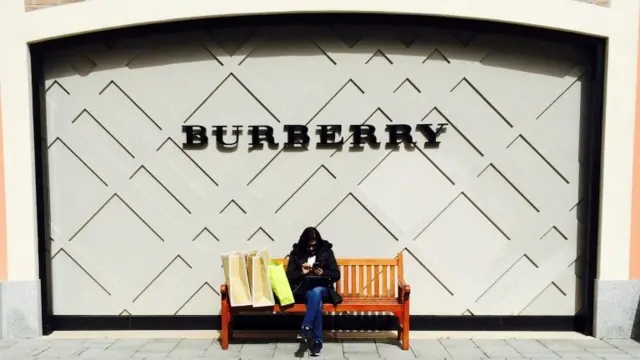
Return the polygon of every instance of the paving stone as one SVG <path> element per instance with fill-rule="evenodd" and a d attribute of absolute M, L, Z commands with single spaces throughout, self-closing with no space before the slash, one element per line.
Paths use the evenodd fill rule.
<path fill-rule="evenodd" d="M 414 358 L 415 356 L 411 349 L 407 350 L 402 350 L 400 342 L 394 341 L 376 341 L 376 346 L 377 350 L 381 357 L 385 358 L 391 355 L 402 356 L 406 356 L 410 353 Z"/>
<path fill-rule="evenodd" d="M 205 354 L 206 350 L 204 349 L 190 349 L 184 348 L 180 349 L 176 348 L 174 350 L 169 353 L 168 357 L 173 359 L 178 358 L 194 358 L 201 357 Z"/>
<path fill-rule="evenodd" d="M 441 339 L 440 342 L 445 348 L 475 348 L 476 346 L 474 342 L 470 339 Z"/>
<path fill-rule="evenodd" d="M 41 352 L 36 356 L 41 357 L 48 357 L 52 358 L 67 357 L 72 357 L 77 355 L 83 352 L 85 348 L 76 345 L 72 347 L 70 343 L 68 346 L 64 346 L 60 345 L 52 346 L 45 350 Z"/>
<path fill-rule="evenodd" d="M 216 352 L 209 352 L 209 350 L 207 350 L 203 356 L 203 358 L 210 359 L 208 358 L 215 359 L 225 359 L 223 360 L 230 359 L 240 359 L 240 357 L 239 353 L 235 352 L 222 351 Z"/>
<path fill-rule="evenodd" d="M 135 351 L 143 347 L 150 339 L 118 339 L 107 349 L 112 350 L 133 350 Z"/>
<path fill-rule="evenodd" d="M 210 357 L 228 359 L 240 356 L 240 352 L 244 344 L 230 344 L 228 350 L 222 350 L 218 343 L 214 343 L 208 347 L 203 356 L 204 357 Z"/>
<path fill-rule="evenodd" d="M 201 350 L 206 350 L 213 344 L 214 340 L 212 339 L 182 339 L 182 341 L 178 344 L 174 350 L 180 349 Z"/>
<path fill-rule="evenodd" d="M 141 353 L 166 353 L 166 354 L 170 353 L 173 349 L 177 347 L 181 340 L 179 339 L 152 339 L 140 347 L 138 351 Z"/>
<path fill-rule="evenodd" d="M 389 344 L 387 343 L 381 344 L 377 343 L 378 353 L 381 358 L 388 359 L 395 359 L 399 360 L 404 359 L 415 359 L 416 355 L 411 349 L 407 350 L 402 350 L 399 344 Z"/>
<path fill-rule="evenodd" d="M 592 357 L 596 356 L 586 350 L 582 350 L 578 349 L 579 350 L 567 351 L 554 351 L 554 353 L 558 356 L 556 357 L 565 358 L 577 358 L 588 357 Z"/>
<path fill-rule="evenodd" d="M 488 347 L 480 346 L 479 348 L 488 358 L 492 359 L 496 359 L 498 358 L 503 359 L 507 358 L 514 359 L 526 359 L 514 349 L 510 347 Z"/>
<path fill-rule="evenodd" d="M 556 354 L 550 351 L 534 352 L 528 352 L 520 351 L 521 355 L 526 358 L 533 359 L 547 360 L 552 359 L 559 359 L 560 357 Z"/>
<path fill-rule="evenodd" d="M 416 357 L 415 353 L 411 351 L 401 351 L 403 350 L 395 351 L 385 351 L 387 350 L 378 353 L 378 354 L 381 358 L 388 359 L 396 359 L 400 360 L 409 359 L 415 359 Z"/>
<path fill-rule="evenodd" d="M 581 340 L 546 339 L 542 340 L 526 339 L 511 340 L 488 339 L 484 340 L 456 339 L 429 340 L 420 339 L 411 341 L 411 349 L 404 352 L 396 341 L 327 341 L 320 356 L 315 359 L 350 360 L 378 359 L 395 360 L 422 359 L 427 360 L 636 360 L 640 358 L 640 343 L 630 340 L 599 340 L 595 339 Z M 0 360 L 54 360 L 82 360 L 157 359 L 211 360 L 306 359 L 310 357 L 305 345 L 297 342 L 263 342 L 241 344 L 237 343 L 231 344 L 228 350 L 223 351 L 218 342 L 211 339 L 50 339 L 29 339 L 22 341 L 8 341 L 0 340 Z"/>
<path fill-rule="evenodd" d="M 640 350 L 640 343 L 632 339 L 601 339 L 605 342 L 611 345 L 622 349 L 625 348 L 639 348 Z"/>
<path fill-rule="evenodd" d="M 551 351 L 551 350 L 538 341 L 534 339 L 508 339 L 504 341 L 520 353 L 525 352 L 534 352 Z"/>
<path fill-rule="evenodd" d="M 616 348 L 611 348 L 613 349 L 598 349 L 588 350 L 589 353 L 594 356 L 601 357 L 632 357 L 631 355 L 621 350 Z"/>
<path fill-rule="evenodd" d="M 106 338 L 93 338 L 91 339 L 86 339 L 82 344 L 82 345 L 87 346 L 110 346 L 115 343 L 118 339 Z"/>
<path fill-rule="evenodd" d="M 239 353 L 241 359 L 268 359 L 272 358 L 275 353 L 277 343 L 259 343 L 255 344 L 251 344 L 244 344 Z"/>
<path fill-rule="evenodd" d="M 472 341 L 478 348 L 490 358 L 498 358 L 515 357 L 513 358 L 521 357 L 520 353 L 519 353 L 504 340 L 496 339 L 476 339 Z"/>
<path fill-rule="evenodd" d="M 0 351 L 0 359 L 3 359 L 11 357 L 23 357 L 35 356 L 40 353 L 46 350 L 48 347 L 39 348 L 33 347 L 18 346 L 14 346 L 7 349 Z"/>
<path fill-rule="evenodd" d="M 136 352 L 136 350 L 130 349 L 112 349 L 110 348 L 106 350 L 97 355 L 96 358 L 106 359 L 117 358 L 132 358 L 132 357 Z"/>
<path fill-rule="evenodd" d="M 572 340 L 572 342 L 581 347 L 587 350 L 604 349 L 615 349 L 615 346 L 614 346 L 603 340 L 599 339 L 587 339 L 581 340 L 583 339 L 579 340 Z"/>
<path fill-rule="evenodd" d="M 106 351 L 109 346 L 110 345 L 103 345 L 99 346 L 91 346 L 85 347 L 85 348 L 82 352 L 77 355 L 78 358 L 86 359 L 95 357 L 99 355 L 103 352 Z"/>
<path fill-rule="evenodd" d="M 574 342 L 570 340 L 560 339 L 544 339 L 537 341 L 544 346 L 551 350 L 555 352 L 575 352 L 584 351 L 584 348 L 580 346 Z"/>
<path fill-rule="evenodd" d="M 133 354 L 131 358 L 136 360 L 151 359 L 167 359 L 169 354 L 168 352 L 138 352 L 134 354 Z"/>
<path fill-rule="evenodd" d="M 411 347 L 416 356 L 420 358 L 436 358 L 443 359 L 450 356 L 450 355 L 442 344 L 438 340 L 434 339 L 421 339 L 411 341 Z"/>

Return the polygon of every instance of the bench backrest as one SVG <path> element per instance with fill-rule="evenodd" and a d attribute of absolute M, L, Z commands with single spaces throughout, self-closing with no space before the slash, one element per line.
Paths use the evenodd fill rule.
<path fill-rule="evenodd" d="M 336 291 L 345 297 L 361 297 L 394 298 L 397 296 L 397 279 L 403 277 L 403 260 L 402 251 L 394 258 L 338 258 L 337 261 L 341 271 L 341 279 L 336 285 Z M 288 262 L 288 258 L 283 259 L 273 259 L 274 261 L 281 262 L 286 266 Z"/>

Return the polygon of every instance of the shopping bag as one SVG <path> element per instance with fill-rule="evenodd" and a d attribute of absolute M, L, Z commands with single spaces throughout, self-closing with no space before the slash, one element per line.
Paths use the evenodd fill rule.
<path fill-rule="evenodd" d="M 225 279 L 228 289 L 230 304 L 232 307 L 241 306 L 249 306 L 253 304 L 252 300 L 250 283 L 247 274 L 247 264 L 244 254 L 233 252 L 234 253 L 223 254 L 221 258 Z"/>
<path fill-rule="evenodd" d="M 268 268 L 269 262 L 265 261 L 270 258 L 268 254 L 268 250 L 263 250 L 250 257 L 250 285 L 252 297 L 252 303 L 254 307 L 266 307 L 275 305 L 275 300 L 270 280 L 268 274 Z"/>
<path fill-rule="evenodd" d="M 272 261 L 269 264 L 269 276 L 271 283 L 272 289 L 275 294 L 278 298 L 279 302 L 281 306 L 286 306 L 294 303 L 295 302 L 294 298 L 286 273 L 285 269 L 283 264 Z"/>
<path fill-rule="evenodd" d="M 270 257 L 269 254 L 268 249 L 263 249 L 261 250 L 253 250 L 245 251 L 244 254 L 245 260 L 247 267 L 246 271 L 249 282 L 249 287 L 253 293 L 253 262 L 252 258 L 257 256 L 261 258 L 265 259 L 267 265 L 270 261 Z"/>

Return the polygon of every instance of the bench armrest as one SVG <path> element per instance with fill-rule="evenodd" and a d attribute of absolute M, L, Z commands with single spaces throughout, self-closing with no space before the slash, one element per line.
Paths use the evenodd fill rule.
<path fill-rule="evenodd" d="M 228 299 L 228 285 L 225 283 L 220 286 L 220 292 L 221 300 L 223 300 L 223 301 Z"/>
<path fill-rule="evenodd" d="M 399 279 L 398 277 L 398 299 L 400 302 L 404 302 L 405 300 L 409 300 L 411 290 L 410 286 L 406 283 L 404 279 L 400 277 Z"/>

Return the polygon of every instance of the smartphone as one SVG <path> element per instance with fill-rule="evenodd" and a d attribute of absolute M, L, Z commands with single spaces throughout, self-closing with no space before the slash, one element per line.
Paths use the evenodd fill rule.
<path fill-rule="evenodd" d="M 313 268 L 322 268 L 321 264 L 319 262 L 315 262 L 312 267 Z"/>

